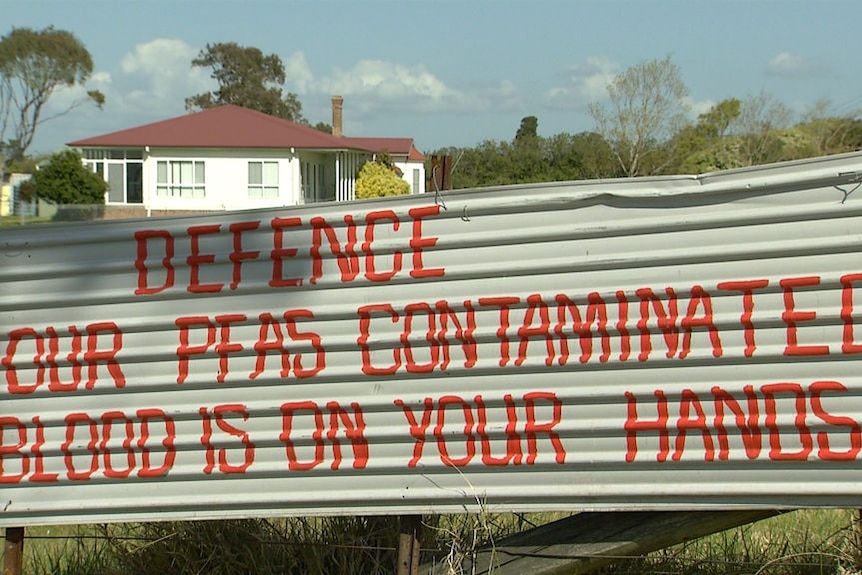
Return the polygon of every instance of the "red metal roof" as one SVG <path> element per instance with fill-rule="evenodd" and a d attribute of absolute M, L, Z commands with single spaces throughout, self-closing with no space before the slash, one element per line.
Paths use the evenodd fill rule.
<path fill-rule="evenodd" d="M 350 142 L 354 146 L 371 151 L 376 152 L 388 151 L 391 154 L 407 155 L 412 144 L 412 140 L 408 138 L 381 138 L 359 137 L 341 137 L 345 140 Z"/>
<path fill-rule="evenodd" d="M 416 149 L 411 138 L 389 138 L 379 137 L 375 138 L 367 137 L 343 137 L 342 139 L 350 141 L 356 147 L 374 152 L 381 152 L 386 151 L 392 154 L 405 155 L 409 160 L 418 161 L 425 161 L 424 155 Z"/>
<path fill-rule="evenodd" d="M 319 130 L 235 105 L 223 105 L 198 112 L 184 115 L 128 129 L 70 142 L 69 147 L 145 147 L 236 148 L 354 149 L 372 151 L 387 150 L 391 153 L 409 153 L 412 146 L 412 138 L 357 138 L 337 137 Z"/>
<path fill-rule="evenodd" d="M 411 142 L 411 147 L 410 151 L 408 155 L 408 160 L 413 161 L 420 161 L 425 162 L 426 158 L 423 153 L 421 153 Z"/>

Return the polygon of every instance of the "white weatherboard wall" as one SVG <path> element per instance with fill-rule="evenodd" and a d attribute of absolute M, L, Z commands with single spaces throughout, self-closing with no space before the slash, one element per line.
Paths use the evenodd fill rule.
<path fill-rule="evenodd" d="M 861 506 L 862 403 L 862 191 L 862 155 L 855 154 L 702 176 L 551 184 L 190 217 L 0 229 L 0 458 L 0 526 L 290 514 L 421 513 L 469 510 L 551 510 Z"/>
<path fill-rule="evenodd" d="M 145 161 L 143 186 L 145 207 L 152 210 L 232 210 L 246 208 L 273 208 L 301 203 L 302 198 L 299 161 L 297 156 L 286 150 L 236 150 L 232 151 L 204 149 L 179 150 L 175 148 L 153 148 Z M 197 198 L 187 198 L 157 195 L 157 166 L 159 161 L 201 161 L 205 162 L 205 196 Z M 278 180 L 279 196 L 274 198 L 248 198 L 248 165 L 250 161 L 278 161 Z"/>

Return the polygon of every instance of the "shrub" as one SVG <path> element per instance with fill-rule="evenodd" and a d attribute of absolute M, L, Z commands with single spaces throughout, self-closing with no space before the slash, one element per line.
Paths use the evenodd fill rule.
<path fill-rule="evenodd" d="M 382 163 L 374 162 L 366 162 L 360 170 L 356 183 L 356 199 L 365 199 L 410 194 L 410 185 L 398 176 L 393 170 Z"/>
<path fill-rule="evenodd" d="M 98 175 L 88 170 L 82 163 L 80 155 L 72 150 L 64 150 L 53 155 L 46 165 L 40 167 L 33 177 L 36 194 L 41 198 L 57 204 L 103 204 L 107 183 Z"/>

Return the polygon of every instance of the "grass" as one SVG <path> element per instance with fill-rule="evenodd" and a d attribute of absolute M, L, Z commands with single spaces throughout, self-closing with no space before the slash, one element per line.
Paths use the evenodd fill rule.
<path fill-rule="evenodd" d="M 12 215 L 8 216 L 4 216 L 0 217 L 0 226 L 17 226 L 22 225 L 22 221 L 20 215 Z M 53 220 L 49 217 L 25 217 L 23 224 L 26 225 L 48 223 Z"/>
<path fill-rule="evenodd" d="M 111 559 L 107 552 L 107 548 L 100 536 L 98 526 L 52 526 L 50 527 L 32 527 L 25 530 L 24 553 L 24 573 L 51 575 L 83 575 L 109 573 L 105 568 Z"/>
<path fill-rule="evenodd" d="M 605 572 L 617 575 L 648 573 L 698 575 L 733 575 L 751 574 L 812 575 L 858 573 L 861 552 L 860 545 L 857 512 L 848 510 L 800 510 L 695 540 L 654 553 L 642 558 L 620 561 Z"/>
<path fill-rule="evenodd" d="M 36 575 L 147 575 L 155 573 L 223 575 L 317 574 L 360 575 L 390 574 L 395 570 L 398 517 L 326 517 L 318 518 L 261 519 L 31 528 L 26 531 L 24 573 Z M 856 510 L 801 510 L 682 544 L 639 558 L 622 559 L 601 571 L 605 575 L 653 574 L 658 575 L 845 575 L 859 572 L 860 545 Z M 423 562 L 432 559 L 445 565 L 452 575 L 462 574 L 463 561 L 474 550 L 509 535 L 561 517 L 553 514 L 481 514 L 426 516 L 422 542 Z"/>

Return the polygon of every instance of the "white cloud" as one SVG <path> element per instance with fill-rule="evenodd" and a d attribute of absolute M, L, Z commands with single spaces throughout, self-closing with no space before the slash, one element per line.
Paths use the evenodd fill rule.
<path fill-rule="evenodd" d="M 134 51 L 123 56 L 118 70 L 111 72 L 99 70 L 93 73 L 86 85 L 58 89 L 49 101 L 51 113 L 59 113 L 87 99 L 86 92 L 90 90 L 100 90 L 106 97 L 105 112 L 101 115 L 121 118 L 130 113 L 138 117 L 155 115 L 159 120 L 183 112 L 185 98 L 213 88 L 214 82 L 205 70 L 191 67 L 191 60 L 198 55 L 198 50 L 179 40 L 171 39 L 157 39 L 148 43 L 137 45 Z M 122 124 L 114 129 L 122 129 L 131 126 Z M 88 116 L 93 117 L 89 112 L 80 111 Z"/>
<path fill-rule="evenodd" d="M 498 85 L 487 91 L 486 95 L 490 100 L 494 109 L 506 111 L 523 109 L 524 103 L 522 98 L 513 82 L 509 80 L 502 80 Z"/>
<path fill-rule="evenodd" d="M 91 76 L 91 81 L 95 82 L 98 84 L 106 85 L 111 83 L 112 79 L 110 73 L 106 72 L 96 72 Z"/>
<path fill-rule="evenodd" d="M 287 84 L 290 86 L 289 90 L 301 95 L 308 93 L 314 86 L 314 77 L 307 62 L 304 52 L 300 51 L 291 54 L 287 59 L 283 60 Z"/>
<path fill-rule="evenodd" d="M 334 67 L 327 73 L 314 72 L 303 51 L 296 51 L 283 58 L 286 78 L 284 89 L 298 94 L 303 105 L 303 113 L 310 121 L 329 120 L 331 95 L 339 94 L 345 97 L 345 132 L 363 133 L 373 129 L 373 117 L 443 113 L 454 114 L 474 113 L 492 108 L 500 110 L 520 109 L 522 103 L 516 87 L 510 80 L 469 91 L 453 88 L 422 64 L 410 65 L 381 60 L 360 60 L 345 68 Z M 122 57 L 116 70 L 95 72 L 85 89 L 100 89 L 106 96 L 106 106 L 102 112 L 90 105 L 78 107 L 75 114 L 66 117 L 64 141 L 127 128 L 183 114 L 185 98 L 217 88 L 209 70 L 190 66 L 201 50 L 178 39 L 159 38 L 136 46 Z M 50 102 L 59 111 L 62 104 L 87 98 L 84 89 L 77 88 L 56 94 Z"/>
<path fill-rule="evenodd" d="M 449 89 L 422 66 L 409 67 L 378 60 L 361 60 L 347 71 L 337 70 L 333 76 L 322 81 L 320 86 L 331 91 L 350 95 L 373 94 L 386 99 L 396 99 L 412 96 L 438 101 L 450 94 Z"/>
<path fill-rule="evenodd" d="M 42 121 L 46 121 L 55 115 L 64 113 L 71 108 L 77 108 L 84 104 L 89 104 L 88 91 L 97 90 L 105 94 L 111 92 L 112 82 L 112 76 L 107 72 L 100 72 L 94 72 L 84 86 L 78 85 L 70 87 L 62 86 L 56 89 L 47 103 L 45 108 L 46 116 L 43 116 Z"/>
<path fill-rule="evenodd" d="M 163 110 L 182 111 L 186 97 L 213 89 L 214 83 L 207 70 L 191 66 L 191 61 L 198 55 L 199 50 L 178 39 L 167 39 L 161 38 L 135 47 L 134 51 L 124 56 L 121 62 L 120 73 L 116 78 L 116 97 L 121 107 L 142 110 Z"/>
<path fill-rule="evenodd" d="M 584 108 L 592 102 L 605 98 L 607 94 L 607 86 L 621 71 L 620 65 L 605 56 L 593 56 L 588 58 L 585 63 L 569 67 L 565 74 L 565 80 L 562 85 L 550 89 L 544 95 L 544 102 L 549 106 L 555 108 Z"/>
<path fill-rule="evenodd" d="M 314 91 L 320 94 L 338 94 L 350 99 L 352 105 L 358 110 L 368 113 L 392 108 L 422 112 L 448 111 L 453 112 L 483 109 L 488 104 L 482 99 L 451 88 L 420 64 L 411 66 L 379 60 L 361 60 L 348 70 L 337 68 L 329 75 L 314 82 Z"/>
<path fill-rule="evenodd" d="M 689 97 L 685 97 L 683 100 L 685 105 L 689 108 L 689 117 L 692 121 L 696 121 L 699 116 L 711 110 L 715 105 L 715 101 L 708 99 L 706 100 L 696 101 Z"/>
<path fill-rule="evenodd" d="M 800 77 L 821 76 L 828 71 L 828 66 L 789 52 L 782 52 L 771 59 L 767 65 L 767 72 L 771 75 L 789 77 Z"/>

